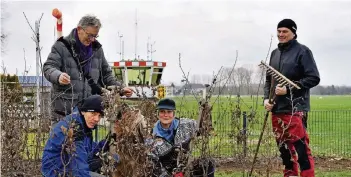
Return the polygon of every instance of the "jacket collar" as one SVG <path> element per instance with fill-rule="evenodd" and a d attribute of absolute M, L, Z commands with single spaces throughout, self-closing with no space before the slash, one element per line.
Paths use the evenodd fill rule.
<path fill-rule="evenodd" d="M 64 37 L 65 40 L 69 42 L 72 46 L 75 46 L 76 51 L 78 48 L 76 46 L 76 42 L 77 42 L 75 38 L 74 34 L 76 30 L 76 28 L 72 29 L 69 35 Z M 92 45 L 93 51 L 97 51 L 98 49 L 102 47 L 102 46 L 96 39 L 93 43 L 92 41 Z"/>
<path fill-rule="evenodd" d="M 278 49 L 281 51 L 287 51 L 291 49 L 297 42 L 297 40 L 295 39 L 293 39 L 291 40 L 286 43 L 279 43 L 278 45 Z"/>
<path fill-rule="evenodd" d="M 73 110 L 72 115 L 72 119 L 74 119 L 83 127 L 84 131 L 84 132 L 88 133 L 86 132 L 90 132 L 96 128 L 96 126 L 92 129 L 91 129 L 87 127 L 85 119 L 78 107 L 75 107 Z"/>
<path fill-rule="evenodd" d="M 154 133 L 156 137 L 164 138 L 165 139 L 169 142 L 173 144 L 175 135 L 179 125 L 179 119 L 175 117 L 171 124 L 169 128 L 167 129 L 163 128 L 161 124 L 160 120 L 157 121 L 153 129 L 153 133 Z"/>

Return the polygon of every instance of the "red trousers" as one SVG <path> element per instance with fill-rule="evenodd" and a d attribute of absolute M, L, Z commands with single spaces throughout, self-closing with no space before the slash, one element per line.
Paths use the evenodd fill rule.
<path fill-rule="evenodd" d="M 272 122 L 273 130 L 279 149 L 282 160 L 285 167 L 284 172 L 284 177 L 293 176 L 298 176 L 298 166 L 300 169 L 300 177 L 314 177 L 314 162 L 309 145 L 309 138 L 305 128 L 302 120 L 303 116 L 303 112 L 298 112 L 293 115 L 289 114 L 272 114 Z"/>

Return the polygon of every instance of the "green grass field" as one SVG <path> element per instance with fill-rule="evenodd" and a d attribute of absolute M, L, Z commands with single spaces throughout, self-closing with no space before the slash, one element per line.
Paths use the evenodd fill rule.
<path fill-rule="evenodd" d="M 351 156 L 351 133 L 351 96 L 311 96 L 311 110 L 308 121 L 308 129 L 312 151 L 315 155 L 324 156 Z M 232 118 L 232 112 L 236 105 L 240 105 L 241 111 L 246 111 L 248 115 L 254 110 L 257 116 L 247 123 L 248 139 L 248 152 L 253 152 L 256 147 L 259 135 L 261 131 L 265 112 L 262 103 L 262 96 L 259 96 L 257 105 L 257 97 L 242 96 L 239 100 L 234 97 L 220 97 L 216 99 L 215 97 L 210 100 L 213 107 L 212 113 L 216 136 L 211 139 L 211 144 L 214 154 L 219 156 L 234 155 L 239 152 L 243 152 L 243 148 L 242 144 L 238 144 L 236 137 L 230 135 L 238 135 L 242 127 L 243 117 L 238 117 Z M 198 110 L 198 106 L 197 102 L 193 96 L 179 97 L 173 98 L 176 100 L 179 113 L 178 116 L 183 117 L 197 118 Z M 269 120 L 266 133 L 261 149 L 262 151 L 266 150 L 266 153 L 276 153 L 275 143 L 271 131 L 271 123 Z"/>
<path fill-rule="evenodd" d="M 344 95 L 342 96 L 311 96 L 311 111 L 323 111 L 334 110 L 332 111 L 339 110 L 351 110 L 351 95 Z M 234 105 L 238 102 L 237 96 L 221 96 L 217 98 L 217 96 L 212 96 L 211 101 L 212 106 L 214 111 L 219 111 L 224 108 L 225 109 Z M 263 99 L 262 101 L 262 96 L 258 96 L 258 98 L 255 96 L 252 97 L 248 96 L 241 96 L 239 102 L 243 111 L 247 111 L 253 108 L 257 108 L 258 111 L 265 111 L 262 105 Z M 174 99 L 177 102 L 178 110 L 185 111 L 192 111 L 197 110 L 198 105 L 196 99 L 192 96 L 187 96 L 185 97 L 174 97 Z M 258 106 L 256 106 L 257 99 L 258 101 Z"/>

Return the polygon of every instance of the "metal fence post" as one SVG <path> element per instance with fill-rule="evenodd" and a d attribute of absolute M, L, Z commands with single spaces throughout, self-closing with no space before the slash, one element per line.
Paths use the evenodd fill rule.
<path fill-rule="evenodd" d="M 243 140 L 242 138 L 243 142 L 243 154 L 245 158 L 247 155 L 247 116 L 246 111 L 243 111 L 243 129 L 242 134 Z"/>

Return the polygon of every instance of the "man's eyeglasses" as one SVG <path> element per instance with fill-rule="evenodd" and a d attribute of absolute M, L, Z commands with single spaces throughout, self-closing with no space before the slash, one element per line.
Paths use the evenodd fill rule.
<path fill-rule="evenodd" d="M 86 32 L 84 28 L 82 28 L 85 33 L 87 34 L 89 39 L 95 39 L 99 37 L 98 33 L 97 35 L 95 35 L 91 34 L 87 32 Z"/>

